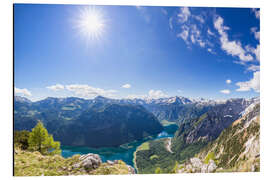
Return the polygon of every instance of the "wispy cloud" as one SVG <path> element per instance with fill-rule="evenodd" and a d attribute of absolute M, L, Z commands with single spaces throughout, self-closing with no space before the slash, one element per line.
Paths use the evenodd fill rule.
<path fill-rule="evenodd" d="M 177 15 L 178 17 L 178 21 L 182 23 L 186 22 L 190 16 L 191 14 L 188 7 L 182 7 L 181 9 L 180 7 L 180 11 Z"/>
<path fill-rule="evenodd" d="M 259 71 L 260 70 L 260 66 L 258 65 L 250 65 L 247 70 L 250 71 Z"/>
<path fill-rule="evenodd" d="M 227 79 L 226 82 L 227 84 L 231 84 L 232 81 L 229 79 Z"/>
<path fill-rule="evenodd" d="M 122 85 L 122 88 L 131 88 L 131 85 L 129 84 L 126 84 Z"/>
<path fill-rule="evenodd" d="M 186 43 L 187 44 L 189 44 L 188 38 L 189 34 L 189 28 L 186 26 L 182 26 L 182 32 L 177 35 L 177 37 L 181 37 Z"/>
<path fill-rule="evenodd" d="M 127 96 L 128 99 L 136 99 L 134 98 L 143 99 L 157 99 L 162 98 L 169 97 L 168 95 L 161 90 L 155 90 L 151 89 L 153 90 L 149 90 L 148 94 L 144 95 L 141 94 L 141 95 L 132 94 Z"/>
<path fill-rule="evenodd" d="M 169 20 L 169 26 L 172 31 L 173 28 L 173 17 L 170 17 Z"/>
<path fill-rule="evenodd" d="M 260 40 L 260 31 L 257 31 L 257 27 L 252 27 L 250 30 L 252 34 L 253 32 L 255 39 Z"/>
<path fill-rule="evenodd" d="M 252 61 L 253 59 L 253 57 L 248 53 L 245 50 L 242 46 L 240 41 L 232 40 L 231 42 L 228 38 L 228 35 L 226 31 L 229 29 L 227 26 L 224 26 L 224 21 L 222 17 L 218 16 L 214 22 L 214 26 L 218 32 L 220 36 L 221 48 L 223 50 L 229 55 L 236 56 L 242 61 Z"/>
<path fill-rule="evenodd" d="M 230 90 L 226 89 L 219 91 L 224 94 L 230 94 Z"/>
<path fill-rule="evenodd" d="M 16 95 L 27 96 L 29 97 L 32 96 L 31 92 L 25 88 L 22 89 L 18 88 L 15 87 L 15 93 Z"/>
<path fill-rule="evenodd" d="M 249 45 L 248 45 L 245 47 L 247 51 L 255 55 L 256 59 L 256 60 L 260 61 L 260 45 L 258 44 L 256 48 L 254 48 Z"/>
<path fill-rule="evenodd" d="M 195 19 L 201 23 L 203 24 L 205 22 L 204 18 L 200 15 L 193 15 L 194 19 Z"/>
<path fill-rule="evenodd" d="M 235 91 L 249 91 L 253 89 L 255 92 L 259 92 L 260 90 L 260 71 L 257 71 L 253 73 L 253 78 L 248 81 L 242 82 L 237 82 L 236 85 L 240 87 Z"/>
<path fill-rule="evenodd" d="M 100 88 L 96 88 L 85 84 L 73 84 L 69 85 L 65 85 L 66 89 L 67 90 L 71 92 L 75 95 L 79 97 L 86 98 L 93 98 L 99 95 L 101 96 L 108 97 L 115 97 L 116 90 L 105 90 Z"/>
<path fill-rule="evenodd" d="M 200 14 L 192 14 L 191 10 L 187 7 L 182 7 L 184 8 L 180 8 L 180 10 L 176 17 L 177 21 L 175 22 L 177 22 L 175 26 L 179 26 L 180 24 L 180 28 L 175 27 L 176 32 L 179 28 L 181 32 L 177 32 L 177 37 L 181 38 L 186 44 L 189 49 L 193 46 L 191 45 L 197 45 L 202 48 L 206 48 L 209 53 L 213 54 L 213 49 L 209 47 L 213 47 L 213 43 L 209 43 L 211 42 L 207 40 L 207 33 L 205 29 L 206 28 L 203 28 L 205 21 L 205 17 Z M 170 29 L 172 29 L 173 25 L 173 16 L 172 16 L 169 21 Z"/>
<path fill-rule="evenodd" d="M 215 35 L 208 27 L 207 34 L 211 36 L 215 36 Z"/>
<path fill-rule="evenodd" d="M 64 90 L 65 89 L 64 85 L 59 84 L 55 84 L 57 85 L 54 85 L 46 87 L 48 89 L 49 89 L 53 91 L 57 91 Z"/>
<path fill-rule="evenodd" d="M 253 7 L 252 12 L 254 12 L 256 18 L 259 19 L 260 19 L 260 10 L 255 8 L 254 9 Z"/>

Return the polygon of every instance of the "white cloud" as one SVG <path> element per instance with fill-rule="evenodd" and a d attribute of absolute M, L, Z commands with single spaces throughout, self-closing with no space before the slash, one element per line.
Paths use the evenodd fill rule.
<path fill-rule="evenodd" d="M 131 88 L 131 85 L 129 84 L 126 84 L 122 85 L 122 88 Z"/>
<path fill-rule="evenodd" d="M 206 43 L 207 42 L 203 42 L 205 41 L 202 39 L 201 32 L 198 28 L 196 24 L 192 24 L 194 25 L 191 25 L 191 35 L 192 33 L 191 38 L 191 40 L 193 44 L 196 44 L 200 46 L 201 47 L 205 47 Z"/>
<path fill-rule="evenodd" d="M 64 85 L 59 84 L 55 84 L 57 85 L 54 85 L 46 87 L 48 89 L 55 91 L 64 90 L 65 89 Z"/>
<path fill-rule="evenodd" d="M 92 87 L 88 85 L 80 84 L 70 84 L 72 85 L 67 85 L 65 86 L 67 90 L 75 94 L 76 96 L 84 98 L 93 98 L 99 95 L 101 96 L 108 97 L 114 97 L 116 92 L 118 91 L 114 90 L 106 90 L 99 88 Z"/>
<path fill-rule="evenodd" d="M 245 51 L 242 47 L 241 42 L 237 41 L 231 41 L 228 39 L 228 35 L 226 31 L 226 30 L 230 29 L 229 28 L 223 25 L 223 17 L 222 19 L 219 15 L 214 22 L 214 26 L 220 35 L 221 48 L 228 54 L 230 55 L 239 57 L 239 59 L 246 62 L 247 61 L 252 61 L 253 59 L 253 57 Z"/>
<path fill-rule="evenodd" d="M 161 90 L 150 90 L 147 95 L 140 95 L 132 94 L 127 96 L 128 99 L 136 99 L 134 98 L 143 99 L 157 99 L 162 98 L 169 97 L 168 95 Z"/>
<path fill-rule="evenodd" d="M 212 54 L 216 54 L 213 50 L 212 48 L 207 48 L 207 51 L 211 53 Z"/>
<path fill-rule="evenodd" d="M 162 91 L 160 90 L 150 90 L 148 94 L 148 97 L 152 99 L 155 99 L 167 97 L 169 96 Z"/>
<path fill-rule="evenodd" d="M 191 40 L 191 43 L 199 45 L 200 47 L 204 47 L 206 46 L 206 42 L 202 39 L 201 33 L 197 26 L 195 25 L 197 24 L 193 24 L 188 27 L 187 25 L 184 25 L 180 28 L 182 28 L 182 32 L 177 35 L 177 37 L 181 37 L 185 42 L 188 46 L 190 43 Z M 190 40 L 189 38 L 190 36 Z"/>
<path fill-rule="evenodd" d="M 188 30 L 183 30 L 182 32 L 177 35 L 177 37 L 181 37 L 187 44 L 188 42 L 187 43 L 188 34 L 189 34 Z"/>
<path fill-rule="evenodd" d="M 198 15 L 194 15 L 193 17 L 201 23 L 204 23 L 205 22 L 202 16 Z"/>
<path fill-rule="evenodd" d="M 229 79 L 227 79 L 226 82 L 227 84 L 231 84 L 232 81 Z"/>
<path fill-rule="evenodd" d="M 207 33 L 211 36 L 215 36 L 215 35 L 208 27 Z"/>
<path fill-rule="evenodd" d="M 180 8 L 180 10 L 181 12 L 177 15 L 178 17 L 178 21 L 182 23 L 186 22 L 191 14 L 188 7 L 184 7 Z"/>
<path fill-rule="evenodd" d="M 257 27 L 253 27 L 252 26 L 251 31 L 254 35 L 255 39 L 260 40 L 260 31 L 257 31 Z"/>
<path fill-rule="evenodd" d="M 170 29 L 173 29 L 173 17 L 170 17 L 169 20 L 169 25 Z"/>
<path fill-rule="evenodd" d="M 17 95 L 28 96 L 32 96 L 31 92 L 25 88 L 24 89 L 16 88 L 15 86 L 15 94 Z"/>
<path fill-rule="evenodd" d="M 144 95 L 130 94 L 132 95 L 129 95 L 125 98 L 130 99 L 144 99 L 148 96 Z"/>
<path fill-rule="evenodd" d="M 183 91 L 181 90 L 177 90 L 178 93 L 183 93 Z"/>
<path fill-rule="evenodd" d="M 240 87 L 235 91 L 249 91 L 253 89 L 255 92 L 259 92 L 260 90 L 260 71 L 257 71 L 253 73 L 253 78 L 248 81 L 242 82 L 237 82 L 236 85 Z"/>
<path fill-rule="evenodd" d="M 247 51 L 255 55 L 256 58 L 259 62 L 260 60 L 260 45 L 258 44 L 256 48 L 254 48 L 248 45 L 245 47 Z"/>
<path fill-rule="evenodd" d="M 230 90 L 226 89 L 219 91 L 224 94 L 230 94 Z"/>
<path fill-rule="evenodd" d="M 260 70 L 260 66 L 258 65 L 250 65 L 247 70 L 250 71 L 259 71 Z"/>
<path fill-rule="evenodd" d="M 259 19 L 260 19 L 260 10 L 255 8 L 252 9 L 252 10 L 254 13 L 256 18 Z"/>

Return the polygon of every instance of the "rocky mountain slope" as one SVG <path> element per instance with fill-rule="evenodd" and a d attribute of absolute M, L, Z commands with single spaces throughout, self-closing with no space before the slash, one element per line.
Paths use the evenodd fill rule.
<path fill-rule="evenodd" d="M 179 165 L 179 173 L 186 172 L 241 172 L 260 171 L 260 145 L 259 141 L 260 133 L 260 106 L 258 101 L 249 106 L 242 112 L 242 116 L 231 124 L 227 129 L 223 130 L 217 139 L 209 144 L 204 148 L 194 157 L 188 160 L 183 164 Z"/>
<path fill-rule="evenodd" d="M 205 144 L 217 138 L 222 131 L 231 125 L 231 123 L 240 117 L 242 112 L 249 106 L 253 103 L 260 101 L 255 98 L 253 99 L 230 99 L 224 102 L 211 107 L 208 111 L 197 118 L 191 119 L 185 122 L 180 124 L 179 130 L 177 131 L 173 140 L 172 141 L 172 150 L 176 152 L 178 151 L 180 152 L 183 146 L 199 143 Z"/>
<path fill-rule="evenodd" d="M 142 150 L 138 149 L 136 153 L 136 161 L 139 174 L 140 173 L 154 173 L 157 168 L 161 169 L 163 173 L 171 173 L 177 163 L 183 163 L 186 159 L 191 158 L 196 154 L 210 142 L 214 141 L 220 134 L 223 130 L 229 127 L 232 123 L 243 115 L 250 107 L 254 106 L 254 103 L 259 103 L 258 97 L 253 99 L 232 99 L 222 102 L 218 103 L 210 108 L 209 110 L 198 118 L 190 119 L 183 123 L 180 123 L 180 127 L 172 139 L 170 148 L 171 152 L 166 149 L 168 142 L 163 139 L 155 141 L 148 141 L 148 148 Z M 151 159 L 154 155 L 157 158 Z"/>

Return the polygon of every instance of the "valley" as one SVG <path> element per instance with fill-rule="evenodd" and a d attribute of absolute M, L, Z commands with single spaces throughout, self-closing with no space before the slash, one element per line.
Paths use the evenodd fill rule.
<path fill-rule="evenodd" d="M 62 156 L 66 158 L 71 157 L 74 155 L 79 154 L 85 154 L 90 153 L 99 154 L 102 160 L 102 161 L 106 162 L 107 160 L 111 160 L 111 161 L 120 159 L 130 166 L 134 167 L 134 154 L 137 148 L 142 145 L 142 144 L 151 140 L 154 140 L 166 138 L 170 138 L 174 136 L 174 132 L 170 129 L 175 129 L 178 127 L 175 125 L 171 125 L 171 127 L 165 127 L 165 130 L 155 136 L 146 138 L 142 140 L 136 141 L 130 143 L 124 144 L 118 147 L 90 148 L 91 147 L 81 146 L 63 146 L 61 147 L 62 151 Z"/>
<path fill-rule="evenodd" d="M 252 109 L 254 105 L 259 103 L 259 98 L 244 99 L 240 98 L 231 99 L 224 101 L 217 101 L 201 99 L 197 100 L 180 97 L 147 100 L 139 99 L 111 99 L 99 96 L 94 99 L 87 100 L 78 98 L 48 98 L 40 101 L 34 102 L 22 97 L 16 97 L 14 102 L 15 108 L 14 114 L 15 130 L 31 130 L 38 120 L 43 122 L 49 133 L 52 133 L 56 140 L 61 141 L 62 157 L 66 158 L 70 158 L 74 155 L 80 155 L 92 153 L 98 154 L 103 162 L 108 162 L 117 160 L 121 160 L 126 164 L 136 169 L 136 173 L 143 174 L 150 174 L 158 172 L 167 173 L 176 173 L 180 171 L 187 160 L 195 156 L 212 143 L 221 135 L 223 131 L 230 127 L 232 123 L 243 116 L 246 109 Z"/>

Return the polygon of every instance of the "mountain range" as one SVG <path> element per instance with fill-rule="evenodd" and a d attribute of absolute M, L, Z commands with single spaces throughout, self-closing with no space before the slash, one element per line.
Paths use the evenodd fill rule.
<path fill-rule="evenodd" d="M 179 127 L 172 141 L 172 151 L 180 151 L 189 144 L 206 143 L 216 139 L 223 129 L 227 128 L 232 122 L 241 116 L 241 112 L 251 104 L 257 101 L 260 98 L 243 99 L 245 98 L 237 98 L 220 101 L 201 99 L 194 99 L 176 96 L 175 97 L 155 99 L 112 99 L 99 96 L 93 99 L 84 99 L 75 97 L 61 98 L 55 98 L 49 97 L 43 100 L 32 102 L 24 97 L 14 96 L 14 126 L 15 130 L 31 130 L 36 124 L 38 120 L 42 121 L 49 132 L 53 134 L 56 140 L 61 141 L 63 145 L 75 145 L 95 147 L 103 147 L 116 146 L 160 133 L 163 129 L 164 122 L 176 123 Z"/>

